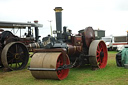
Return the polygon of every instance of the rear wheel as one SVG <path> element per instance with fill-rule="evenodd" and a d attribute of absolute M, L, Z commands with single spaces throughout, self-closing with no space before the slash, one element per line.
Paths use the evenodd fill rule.
<path fill-rule="evenodd" d="M 89 57 L 89 61 L 92 67 L 105 68 L 107 64 L 107 56 L 108 56 L 107 52 L 107 48 L 105 43 L 104 42 L 104 41 L 99 40 L 95 40 L 91 42 L 93 43 L 90 44 L 89 51 L 89 55 L 92 57 Z"/>
<path fill-rule="evenodd" d="M 1 55 L 1 59 L 2 63 L 5 68 L 9 68 L 11 70 L 18 70 L 22 69 L 27 65 L 29 57 L 29 54 L 27 49 L 25 45 L 21 43 L 17 42 L 10 42 L 12 43 L 8 43 L 3 49 Z"/>

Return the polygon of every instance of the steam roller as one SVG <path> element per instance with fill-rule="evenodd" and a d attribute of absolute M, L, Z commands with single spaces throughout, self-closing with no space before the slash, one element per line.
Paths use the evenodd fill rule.
<path fill-rule="evenodd" d="M 64 79 L 68 76 L 69 70 L 70 68 L 83 66 L 88 65 L 90 65 L 93 69 L 97 69 L 97 68 L 101 69 L 106 67 L 107 63 L 107 56 L 108 56 L 107 52 L 107 48 L 103 40 L 95 40 L 95 36 L 94 31 L 92 27 L 86 27 L 85 29 L 78 31 L 78 34 L 74 35 L 72 34 L 72 30 L 66 28 L 68 27 L 64 26 L 62 32 L 62 12 L 60 11 L 64 10 L 60 7 L 57 7 L 53 10 L 55 10 L 56 18 L 56 31 L 52 32 L 58 36 L 54 37 L 50 35 L 49 35 L 43 38 L 41 43 L 33 43 L 28 45 L 27 47 L 29 48 L 33 48 L 34 54 L 32 57 L 30 64 L 30 66 L 28 69 L 30 70 L 33 77 L 39 79 L 57 79 L 61 80 Z M 40 47 L 41 48 L 36 48 L 36 46 Z"/>

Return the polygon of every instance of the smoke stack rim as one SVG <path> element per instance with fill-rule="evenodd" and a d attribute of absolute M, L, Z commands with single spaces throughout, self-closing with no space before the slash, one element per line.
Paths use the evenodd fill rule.
<path fill-rule="evenodd" d="M 61 12 L 63 10 L 62 7 L 55 7 L 54 11 L 57 12 Z"/>

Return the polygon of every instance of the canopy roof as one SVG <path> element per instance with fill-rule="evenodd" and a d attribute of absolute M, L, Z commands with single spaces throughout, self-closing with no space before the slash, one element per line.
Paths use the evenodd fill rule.
<path fill-rule="evenodd" d="M 25 29 L 27 27 L 42 27 L 43 25 L 42 24 L 34 23 L 28 23 L 14 22 L 8 22 L 0 21 L 0 28 L 21 28 Z"/>

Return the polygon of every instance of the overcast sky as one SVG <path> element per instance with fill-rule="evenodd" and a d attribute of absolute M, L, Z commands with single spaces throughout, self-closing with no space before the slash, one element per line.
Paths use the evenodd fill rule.
<path fill-rule="evenodd" d="M 45 36 L 48 34 L 50 34 L 50 24 L 48 21 L 48 20 L 52 20 L 52 27 L 55 31 L 56 28 L 55 23 L 55 13 L 53 9 L 56 7 L 61 7 L 65 10 L 62 11 L 62 25 L 64 26 L 68 26 L 68 28 L 72 30 L 72 32 L 76 34 L 78 30 L 84 29 L 85 28 L 92 25 L 93 29 L 98 29 L 105 30 L 106 32 L 106 36 L 113 35 L 115 36 L 126 35 L 126 31 L 128 30 L 128 0 L 0 0 L 0 21 L 6 21 L 21 22 L 25 22 L 29 21 L 33 22 L 34 20 L 38 20 L 40 24 L 43 24 L 43 28 L 40 28 L 40 34 L 41 36 Z"/>

